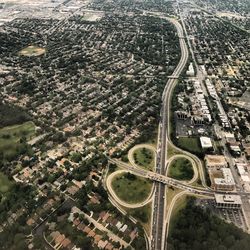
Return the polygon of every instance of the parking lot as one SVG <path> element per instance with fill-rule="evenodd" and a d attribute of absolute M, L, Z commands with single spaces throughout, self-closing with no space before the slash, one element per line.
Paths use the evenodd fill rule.
<path fill-rule="evenodd" d="M 210 130 L 211 130 L 211 126 L 205 125 L 199 125 L 201 126 L 195 125 L 195 126 L 191 123 L 191 119 L 189 118 L 188 118 L 185 120 L 177 119 L 176 115 L 175 117 L 176 125 L 176 132 L 177 136 L 181 136 L 200 135 L 208 135 Z"/>
<path fill-rule="evenodd" d="M 245 220 L 242 210 L 243 209 L 228 209 L 216 208 L 215 205 L 215 201 L 213 200 L 207 200 L 203 199 L 205 200 L 201 200 L 196 204 L 204 208 L 210 208 L 213 214 L 219 217 L 228 223 L 232 223 L 238 227 L 244 230 L 247 230 L 247 226 Z"/>
<path fill-rule="evenodd" d="M 247 228 L 244 217 L 242 210 L 243 209 L 236 209 L 238 210 L 232 209 L 216 209 L 216 211 L 219 216 L 220 217 L 229 223 L 233 223 L 234 224 L 238 227 L 243 229 L 244 230 L 248 229 Z"/>

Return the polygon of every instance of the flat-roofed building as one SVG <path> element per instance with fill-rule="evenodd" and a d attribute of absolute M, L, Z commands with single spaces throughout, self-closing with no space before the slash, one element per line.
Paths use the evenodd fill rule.
<path fill-rule="evenodd" d="M 214 190 L 221 191 L 233 191 L 235 188 L 235 183 L 231 170 L 228 168 L 221 168 L 220 170 L 216 170 L 210 169 L 209 173 L 211 181 L 211 186 Z"/>
<path fill-rule="evenodd" d="M 219 208 L 236 209 L 240 209 L 242 204 L 242 201 L 240 196 L 238 195 L 229 195 L 219 194 L 215 194 L 215 199 L 216 207 Z"/>
<path fill-rule="evenodd" d="M 208 137 L 200 137 L 200 139 L 201 145 L 203 149 L 208 149 L 213 148 L 212 142 L 210 138 Z"/>
<path fill-rule="evenodd" d="M 224 168 L 228 166 L 225 156 L 221 155 L 206 155 L 204 160 L 205 160 L 206 167 L 209 168 Z"/>

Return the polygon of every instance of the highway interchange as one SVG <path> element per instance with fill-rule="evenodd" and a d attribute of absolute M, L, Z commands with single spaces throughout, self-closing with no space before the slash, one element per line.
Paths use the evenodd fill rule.
<path fill-rule="evenodd" d="M 154 181 L 154 187 L 152 192 L 146 202 L 153 200 L 152 209 L 152 216 L 151 235 L 149 241 L 149 249 L 156 250 L 165 250 L 167 247 L 167 237 L 169 222 L 172 210 L 177 199 L 181 197 L 182 195 L 191 194 L 213 198 L 215 193 L 215 192 L 207 186 L 202 163 L 198 157 L 186 151 L 184 151 L 176 147 L 172 142 L 170 136 L 170 128 L 171 100 L 172 94 L 180 76 L 187 64 L 189 56 L 189 51 L 182 26 L 176 19 L 167 17 L 158 12 L 144 12 L 144 14 L 154 15 L 167 20 L 173 24 L 176 28 L 179 39 L 181 54 L 180 60 L 172 75 L 169 77 L 162 95 L 162 105 L 160 113 L 160 120 L 158 130 L 158 137 L 154 172 L 140 168 L 130 159 L 130 164 L 114 159 L 109 158 L 109 161 L 115 164 L 125 170 L 139 176 L 150 179 Z M 179 156 L 188 157 L 191 161 L 193 166 L 196 165 L 202 185 L 203 187 L 192 186 L 190 181 L 189 183 L 176 180 L 166 176 L 167 171 L 167 167 L 171 161 L 171 159 L 167 154 L 169 147 L 177 151 Z M 166 185 L 183 190 L 177 194 L 169 204 L 167 214 L 165 214 L 167 205 L 166 202 Z M 250 194 L 245 192 L 244 195 L 249 198 Z M 228 193 L 215 191 L 217 193 L 226 194 Z M 181 22 L 183 25 L 183 21 L 181 17 Z M 234 194 L 240 194 L 239 191 Z"/>

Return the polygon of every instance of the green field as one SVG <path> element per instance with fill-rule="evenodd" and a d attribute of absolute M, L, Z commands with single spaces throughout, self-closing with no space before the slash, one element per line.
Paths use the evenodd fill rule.
<path fill-rule="evenodd" d="M 134 151 L 134 155 L 133 156 L 136 164 L 144 168 L 149 170 L 153 170 L 155 161 L 154 158 L 154 152 L 152 150 L 145 148 L 141 148 Z"/>
<path fill-rule="evenodd" d="M 144 142 L 147 144 L 151 144 L 156 147 L 157 145 L 158 130 L 158 127 L 156 127 L 149 136 L 148 139 Z"/>
<path fill-rule="evenodd" d="M 169 167 L 169 169 L 168 176 L 175 179 L 182 180 L 191 180 L 193 176 L 194 173 L 193 168 L 191 162 L 187 159 L 183 157 L 181 157 L 172 161 Z"/>
<path fill-rule="evenodd" d="M 199 138 L 195 137 L 192 138 L 188 137 L 180 137 L 178 140 L 178 145 L 179 147 L 192 153 L 199 154 L 203 153 L 202 152 L 202 149 L 200 143 Z"/>
<path fill-rule="evenodd" d="M 25 139 L 26 141 L 30 140 L 35 133 L 35 126 L 33 122 L 27 122 L 20 125 L 9 126 L 4 128 L 0 129 L 0 150 L 3 154 L 3 158 L 9 160 L 14 157 L 20 154 L 26 150 L 26 146 Z M 25 142 L 20 142 L 20 139 L 24 141 Z"/>
<path fill-rule="evenodd" d="M 3 193 L 1 194 L 8 192 L 11 188 L 13 184 L 8 178 L 7 176 L 0 172 L 0 193 Z"/>
<path fill-rule="evenodd" d="M 181 212 L 181 210 L 185 208 L 187 203 L 187 199 L 188 199 L 187 195 L 184 195 L 180 197 L 176 202 L 172 211 L 170 221 L 169 230 L 169 234 L 170 236 L 177 222 Z"/>
<path fill-rule="evenodd" d="M 125 173 L 127 174 L 121 174 L 114 177 L 112 183 L 112 187 L 114 190 L 117 196 L 122 200 L 128 203 L 138 203 L 144 201 L 149 195 L 151 191 L 152 185 L 152 183 L 148 180 L 134 175 L 129 173 Z"/>
<path fill-rule="evenodd" d="M 151 213 L 151 206 L 152 205 L 148 204 L 144 206 L 139 208 L 131 209 L 129 210 L 129 214 L 131 214 L 135 219 L 140 220 L 143 224 L 144 222 L 144 224 L 149 222 L 150 221 Z"/>
<path fill-rule="evenodd" d="M 175 155 L 177 154 L 181 154 L 182 152 L 182 151 L 175 149 L 169 142 L 168 144 L 168 148 L 167 146 L 168 150 L 168 151 L 167 155 L 169 159 L 170 158 Z"/>

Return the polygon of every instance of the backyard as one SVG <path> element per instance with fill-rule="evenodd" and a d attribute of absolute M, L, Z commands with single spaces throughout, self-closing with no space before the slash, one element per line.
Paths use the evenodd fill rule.
<path fill-rule="evenodd" d="M 31 45 L 23 49 L 19 52 L 20 55 L 25 56 L 39 56 L 45 53 L 46 51 L 46 49 L 45 48 L 41 48 L 37 46 Z"/>

